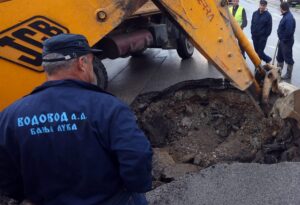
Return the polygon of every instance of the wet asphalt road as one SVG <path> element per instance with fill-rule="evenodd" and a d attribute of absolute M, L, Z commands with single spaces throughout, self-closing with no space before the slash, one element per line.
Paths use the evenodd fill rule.
<path fill-rule="evenodd" d="M 300 205 L 300 200 L 299 190 L 300 186 L 299 178 L 300 176 L 300 163 L 283 163 L 271 165 L 232 163 L 234 164 L 221 164 L 213 166 L 194 174 L 183 177 L 179 180 L 162 186 L 146 194 L 150 205 Z"/>
<path fill-rule="evenodd" d="M 203 56 L 196 51 L 191 59 L 182 61 L 175 50 L 148 49 L 143 57 L 139 58 L 121 58 L 114 60 L 104 60 L 104 64 L 107 69 L 109 77 L 109 85 L 108 90 L 120 98 L 127 103 L 131 103 L 138 94 L 153 91 L 159 91 L 181 81 L 188 80 L 206 78 L 219 78 L 223 76 L 211 65 L 207 61 Z M 277 28 L 281 17 L 279 9 L 279 0 L 269 0 L 269 3 L 268 7 L 273 19 L 273 29 L 265 50 L 267 54 L 273 58 L 277 41 Z M 299 26 L 296 29 L 294 52 L 295 67 L 292 80 L 292 83 L 300 87 L 300 31 Z M 244 31 L 251 41 L 250 28 L 252 14 L 258 7 L 258 0 L 240 0 L 240 4 L 244 6 L 246 10 L 248 21 L 248 25 Z M 300 22 L 300 9 L 292 9 L 295 18 L 297 23 Z M 253 67 L 249 59 L 247 57 L 247 63 Z"/>

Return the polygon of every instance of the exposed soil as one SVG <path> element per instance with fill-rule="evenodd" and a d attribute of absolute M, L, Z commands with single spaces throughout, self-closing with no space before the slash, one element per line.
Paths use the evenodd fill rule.
<path fill-rule="evenodd" d="M 155 187 L 161 185 L 162 183 L 169 182 L 189 172 L 194 172 L 220 162 L 244 162 L 275 163 L 283 161 L 300 161 L 300 156 L 299 147 L 300 143 L 298 133 L 291 128 L 293 123 L 284 121 L 277 117 L 264 117 L 261 113 L 257 111 L 249 97 L 245 93 L 224 85 L 211 87 L 207 86 L 203 87 L 203 81 L 195 81 L 181 83 L 159 93 L 150 93 L 139 96 L 132 105 L 133 108 L 136 113 L 140 126 L 149 138 L 154 148 L 153 174 Z"/>

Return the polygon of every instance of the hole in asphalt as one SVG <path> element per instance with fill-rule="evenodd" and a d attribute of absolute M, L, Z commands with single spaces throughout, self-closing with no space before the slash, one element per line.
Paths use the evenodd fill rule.
<path fill-rule="evenodd" d="M 215 81 L 211 80 L 206 80 L 182 82 L 161 92 L 143 94 L 137 97 L 131 105 L 136 114 L 140 127 L 142 128 L 152 144 L 154 152 L 153 163 L 153 171 L 154 187 L 170 182 L 187 173 L 196 172 L 207 167 L 221 162 L 274 163 L 285 161 L 299 161 L 300 157 L 299 146 L 300 142 L 299 137 L 293 130 L 293 123 L 281 119 L 277 117 L 263 117 L 256 110 L 247 94 L 236 89 L 228 85 L 224 85 L 223 81 Z"/>

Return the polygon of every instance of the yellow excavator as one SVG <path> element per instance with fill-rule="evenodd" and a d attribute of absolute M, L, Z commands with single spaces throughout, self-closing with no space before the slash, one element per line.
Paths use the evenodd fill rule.
<path fill-rule="evenodd" d="M 29 92 L 36 86 L 42 83 L 45 79 L 41 65 L 41 58 L 42 42 L 49 37 L 62 33 L 76 33 L 85 35 L 92 46 L 103 50 L 104 55 L 97 57 L 94 64 L 95 71 L 99 79 L 99 86 L 105 87 L 107 82 L 107 75 L 105 69 L 101 63 L 101 59 L 108 58 L 112 59 L 132 55 L 138 55 L 148 48 L 176 48 L 182 58 L 189 58 L 193 51 L 193 45 L 204 56 L 239 89 L 247 92 L 252 99 L 259 111 L 270 110 L 270 105 L 275 103 L 277 112 L 283 118 L 292 118 L 300 122 L 300 91 L 288 83 L 280 83 L 280 76 L 276 67 L 268 65 L 263 66 L 259 58 L 237 23 L 229 13 L 227 0 L 88 0 L 0 0 L 0 110 L 22 96 Z M 237 41 L 242 45 L 255 67 L 255 74 L 253 75 L 240 52 Z M 274 100 L 270 100 L 271 93 Z"/>

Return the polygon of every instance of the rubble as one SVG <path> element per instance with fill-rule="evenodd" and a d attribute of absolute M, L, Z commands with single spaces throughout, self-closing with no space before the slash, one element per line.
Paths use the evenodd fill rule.
<path fill-rule="evenodd" d="M 293 131 L 293 122 L 283 120 L 277 117 L 270 116 L 266 117 L 257 111 L 248 95 L 228 85 L 224 86 L 224 82 L 208 80 L 209 81 L 202 80 L 179 83 L 161 92 L 145 94 L 141 95 L 133 102 L 132 107 L 136 114 L 140 126 L 149 138 L 154 148 L 155 156 L 165 156 L 161 163 L 153 162 L 154 174 L 154 188 L 158 185 L 171 182 L 188 173 L 204 169 L 215 164 L 227 162 L 262 163 L 276 163 L 284 161 L 299 161 L 300 157 L 300 151 L 298 151 L 300 138 L 296 131 Z M 139 109 L 140 105 L 143 105 L 143 110 Z"/>
<path fill-rule="evenodd" d="M 159 180 L 163 177 L 161 176 L 166 174 L 164 174 L 165 169 L 174 165 L 175 165 L 175 161 L 173 159 L 166 150 L 162 150 L 158 148 L 154 148 L 153 151 L 153 176 L 155 180 Z"/>

